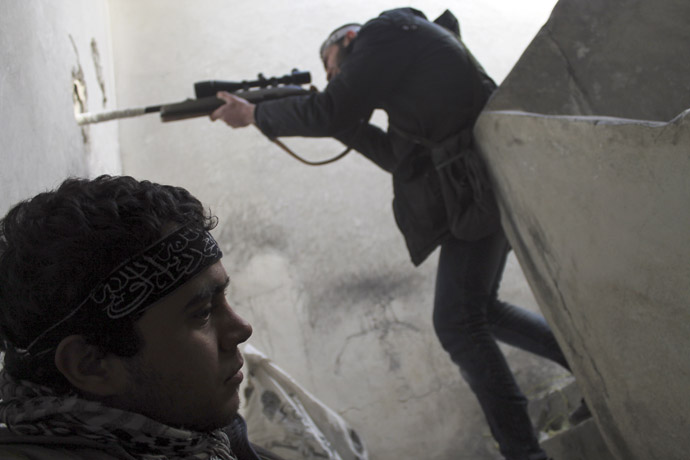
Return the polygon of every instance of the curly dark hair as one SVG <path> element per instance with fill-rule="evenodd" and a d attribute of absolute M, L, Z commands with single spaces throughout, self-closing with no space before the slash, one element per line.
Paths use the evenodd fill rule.
<path fill-rule="evenodd" d="M 205 210 L 199 200 L 183 188 L 136 180 L 132 177 L 104 175 L 92 180 L 72 178 L 66 180 L 54 191 L 46 192 L 15 205 L 0 222 L 0 338 L 5 355 L 5 368 L 13 377 L 49 386 L 60 392 L 71 391 L 71 386 L 54 365 L 54 352 L 35 357 L 18 354 L 15 349 L 25 348 L 42 332 L 66 316 L 89 294 L 90 290 L 122 262 L 160 239 L 174 224 L 186 224 L 199 229 L 210 230 L 215 227 L 217 219 Z M 134 356 L 142 346 L 142 340 L 134 326 L 134 319 L 106 320 L 85 310 L 43 340 L 55 348 L 63 337 L 78 333 L 102 351 L 126 357 Z"/>

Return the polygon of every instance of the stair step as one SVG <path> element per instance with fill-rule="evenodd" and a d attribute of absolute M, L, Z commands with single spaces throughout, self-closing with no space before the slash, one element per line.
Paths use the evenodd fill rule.
<path fill-rule="evenodd" d="M 605 443 L 593 418 L 592 418 L 558 433 L 540 443 L 548 455 L 555 460 L 616 460 L 609 450 Z"/>
<path fill-rule="evenodd" d="M 535 427 L 540 433 L 542 438 L 548 437 L 554 433 L 567 428 L 568 426 L 568 416 L 573 411 L 581 404 L 582 396 L 573 378 L 568 378 L 556 383 L 547 391 L 535 396 L 530 396 L 529 413 Z"/>
<path fill-rule="evenodd" d="M 540 444 L 550 457 L 556 460 L 616 460 L 606 445 L 593 418 L 588 419 L 573 427 L 568 420 L 569 415 L 581 405 L 582 395 L 573 378 L 567 378 L 555 384 L 547 391 L 539 395 L 530 397 L 529 414 L 539 434 Z"/>

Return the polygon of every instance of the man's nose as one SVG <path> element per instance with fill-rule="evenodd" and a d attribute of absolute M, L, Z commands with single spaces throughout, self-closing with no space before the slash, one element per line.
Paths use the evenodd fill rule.
<path fill-rule="evenodd" d="M 241 317 L 227 304 L 227 315 L 223 318 L 219 333 L 220 337 L 220 345 L 222 349 L 232 351 L 241 343 L 245 342 L 251 335 L 253 331 L 252 327 L 248 321 Z"/>

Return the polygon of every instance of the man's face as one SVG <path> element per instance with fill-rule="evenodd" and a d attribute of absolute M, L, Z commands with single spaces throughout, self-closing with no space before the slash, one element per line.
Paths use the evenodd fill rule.
<path fill-rule="evenodd" d="M 244 363 L 237 346 L 248 339 L 252 332 L 251 326 L 232 310 L 224 296 L 229 280 L 220 261 L 202 272 L 147 310 L 137 324 L 144 341 L 143 349 L 132 358 L 123 359 L 129 375 L 129 388 L 117 398 L 117 406 L 130 411 L 140 413 L 167 425 L 201 431 L 209 431 L 227 425 L 239 408 L 239 385 L 244 377 L 240 369 Z"/>
<path fill-rule="evenodd" d="M 342 40 L 342 41 L 334 44 L 325 49 L 323 53 L 322 58 L 326 72 L 327 81 L 329 81 L 339 73 L 340 74 L 341 66 L 347 54 L 347 48 L 357 36 L 357 32 L 353 30 L 348 30 Z"/>
<path fill-rule="evenodd" d="M 323 59 L 327 81 L 329 81 L 339 73 L 341 64 L 345 54 L 343 45 L 335 43 L 326 49 L 323 54 Z"/>

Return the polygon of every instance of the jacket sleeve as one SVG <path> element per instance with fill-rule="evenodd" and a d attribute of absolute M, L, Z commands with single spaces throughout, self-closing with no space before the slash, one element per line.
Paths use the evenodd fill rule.
<path fill-rule="evenodd" d="M 378 127 L 363 120 L 351 129 L 333 136 L 347 146 L 356 150 L 387 172 L 393 172 L 396 165 L 396 160 L 388 134 Z"/>
<path fill-rule="evenodd" d="M 270 137 L 284 136 L 335 137 L 355 128 L 361 120 L 366 118 L 395 87 L 397 81 L 404 73 L 409 60 L 402 51 L 399 41 L 406 32 L 399 24 L 395 24 L 386 17 L 378 17 L 366 23 L 349 49 L 349 53 L 342 65 L 341 72 L 330 81 L 324 91 L 304 96 L 299 96 L 262 102 L 257 105 L 255 113 L 256 123 L 263 133 Z"/>

